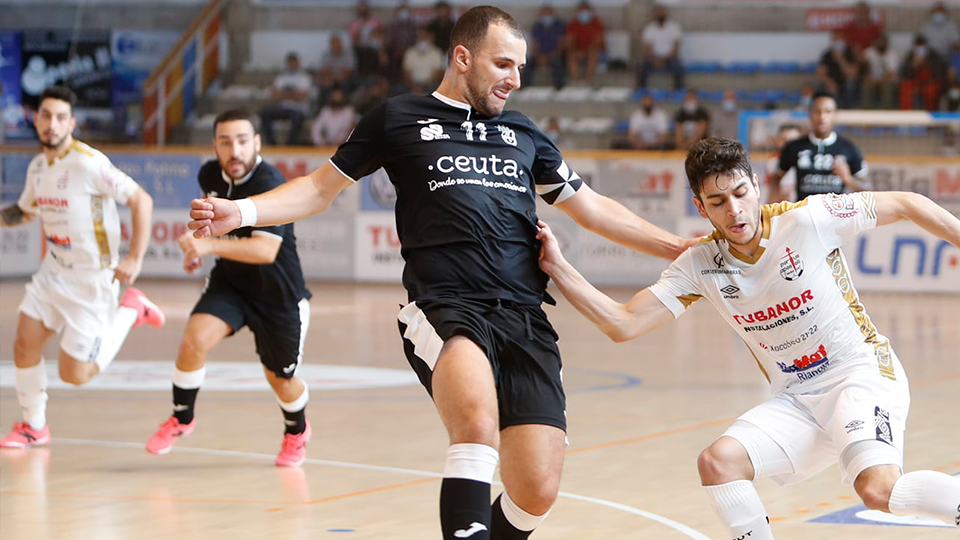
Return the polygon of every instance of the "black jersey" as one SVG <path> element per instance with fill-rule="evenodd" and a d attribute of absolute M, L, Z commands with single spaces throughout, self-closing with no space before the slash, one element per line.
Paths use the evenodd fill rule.
<path fill-rule="evenodd" d="M 305 285 L 296 246 L 296 240 L 292 223 L 278 226 L 260 227 L 245 227 L 234 230 L 227 236 L 239 238 L 246 238 L 256 235 L 264 235 L 276 238 L 282 242 L 274 262 L 270 264 L 251 264 L 218 258 L 210 276 L 211 281 L 215 280 L 243 293 L 244 297 L 251 302 L 296 308 L 298 301 L 312 296 Z M 263 193 L 283 184 L 285 180 L 278 169 L 258 159 L 258 163 L 247 177 L 234 181 L 224 174 L 217 160 L 209 161 L 202 166 L 198 175 L 200 186 L 206 196 L 213 196 L 235 200 Z"/>
<path fill-rule="evenodd" d="M 565 200 L 579 189 L 583 182 L 563 161 L 559 150 L 526 116 L 511 110 L 492 118 L 479 118 L 469 105 L 435 93 L 428 96 L 403 95 L 388 100 L 363 117 L 348 140 L 341 145 L 330 161 L 346 177 L 357 180 L 383 167 L 397 191 L 396 224 L 405 263 L 403 281 L 411 300 L 451 297 L 510 300 L 523 304 L 540 304 L 546 297 L 547 276 L 538 267 L 539 248 L 535 192 L 551 204 Z"/>
<path fill-rule="evenodd" d="M 867 164 L 859 150 L 852 142 L 834 133 L 824 139 L 818 139 L 812 135 L 794 140 L 786 145 L 780 155 L 779 168 L 784 173 L 796 166 L 797 200 L 801 200 L 810 195 L 825 193 L 842 193 L 849 191 L 841 178 L 833 173 L 835 156 L 844 156 L 853 176 L 859 179 L 865 179 L 868 172 Z"/>

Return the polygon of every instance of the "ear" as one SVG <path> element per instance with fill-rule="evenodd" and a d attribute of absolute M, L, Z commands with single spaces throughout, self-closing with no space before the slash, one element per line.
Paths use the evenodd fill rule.
<path fill-rule="evenodd" d="M 259 155 L 261 152 L 262 144 L 261 135 L 258 133 L 254 135 L 253 141 L 254 145 L 255 153 Z"/>
<path fill-rule="evenodd" d="M 472 61 L 472 56 L 470 51 L 463 45 L 457 45 L 453 50 L 451 54 L 451 61 L 458 71 L 465 74 L 468 71 Z"/>
<path fill-rule="evenodd" d="M 706 218 L 704 219 L 709 219 L 706 213 L 702 202 L 698 196 L 692 196 L 692 200 L 698 211 L 701 217 Z"/>
<path fill-rule="evenodd" d="M 758 175 L 754 172 L 753 179 L 753 184 L 755 189 L 758 194 L 760 193 L 760 187 Z"/>

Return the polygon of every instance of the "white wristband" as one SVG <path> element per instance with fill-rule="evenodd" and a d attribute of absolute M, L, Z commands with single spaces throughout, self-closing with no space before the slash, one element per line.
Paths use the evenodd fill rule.
<path fill-rule="evenodd" d="M 256 225 L 258 215 L 255 203 L 249 198 L 240 199 L 234 200 L 239 210 L 241 219 L 240 227 L 248 227 Z"/>

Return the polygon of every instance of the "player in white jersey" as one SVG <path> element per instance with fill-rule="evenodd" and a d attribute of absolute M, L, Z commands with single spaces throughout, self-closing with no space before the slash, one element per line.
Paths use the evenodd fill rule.
<path fill-rule="evenodd" d="M 899 515 L 921 515 L 960 525 L 960 479 L 934 471 L 902 472 L 903 437 L 910 399 L 906 376 L 888 340 L 875 329 L 852 283 L 840 246 L 862 231 L 906 219 L 960 248 L 960 220 L 920 194 L 899 192 L 813 195 L 800 202 L 760 206 L 758 181 L 739 142 L 715 138 L 698 142 L 688 153 L 685 165 L 697 208 L 717 229 L 686 252 L 666 269 L 657 283 L 637 294 L 624 306 L 595 289 L 563 257 L 551 230 L 541 221 L 542 266 L 574 306 L 617 342 L 632 339 L 679 317 L 693 302 L 705 297 L 743 339 L 771 384 L 774 397 L 742 415 L 698 460 L 700 477 L 716 511 L 734 539 L 764 540 L 773 538 L 767 515 L 751 481 L 767 476 L 783 485 L 796 483 L 839 461 L 843 482 L 852 484 L 867 507 Z"/>
<path fill-rule="evenodd" d="M 34 123 L 43 149 L 29 164 L 25 186 L 18 203 L 0 211 L 0 226 L 15 226 L 40 217 L 47 252 L 37 273 L 33 276 L 20 307 L 14 348 L 15 368 L 15 387 L 24 418 L 0 442 L 1 447 L 26 447 L 46 444 L 51 438 L 46 422 L 47 378 L 41 349 L 54 332 L 62 334 L 58 361 L 60 376 L 65 382 L 80 386 L 110 365 L 131 327 L 146 323 L 160 327 L 165 319 L 161 311 L 139 291 L 130 286 L 118 306 L 119 285 L 131 285 L 138 277 L 149 240 L 153 199 L 131 178 L 112 165 L 104 154 L 73 138 L 75 94 L 65 87 L 50 87 L 42 93 Z M 115 202 L 131 207 L 133 227 L 129 255 L 119 260 L 120 223 Z"/>

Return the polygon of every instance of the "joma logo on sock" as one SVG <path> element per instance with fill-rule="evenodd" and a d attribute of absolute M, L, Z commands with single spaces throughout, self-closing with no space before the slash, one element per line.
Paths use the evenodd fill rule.
<path fill-rule="evenodd" d="M 743 535 L 740 536 L 732 539 L 733 540 L 744 540 L 747 538 L 752 537 L 752 531 L 749 531 Z"/>

